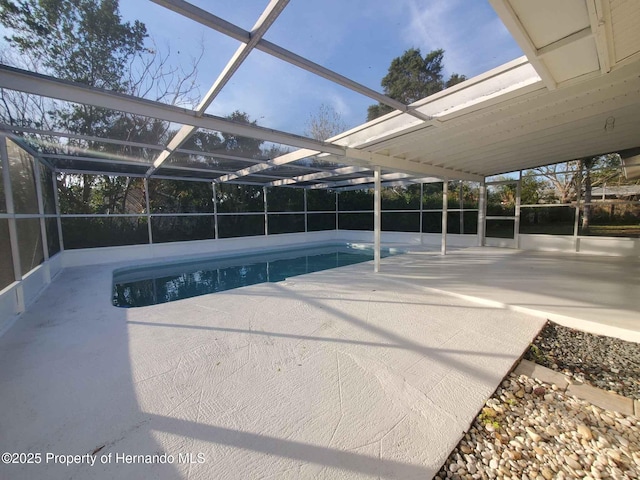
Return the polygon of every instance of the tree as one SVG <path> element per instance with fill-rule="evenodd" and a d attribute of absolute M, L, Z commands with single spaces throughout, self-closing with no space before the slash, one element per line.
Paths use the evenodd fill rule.
<path fill-rule="evenodd" d="M 117 0 L 65 0 L 49 1 L 27 0 L 0 0 L 0 21 L 13 32 L 4 38 L 22 54 L 34 59 L 48 74 L 90 86 L 121 92 L 127 91 L 126 72 L 129 62 L 134 55 L 144 49 L 144 41 L 147 35 L 145 26 L 137 21 L 132 24 L 128 22 L 123 23 L 119 13 Z M 56 118 L 56 124 L 82 134 L 94 135 L 111 126 L 119 114 L 110 110 L 88 106 L 73 105 L 51 112 Z"/>
<path fill-rule="evenodd" d="M 381 84 L 386 95 L 405 104 L 409 104 L 466 80 L 465 76 L 454 73 L 446 82 L 443 77 L 443 67 L 444 50 L 440 49 L 431 51 L 423 58 L 420 49 L 412 48 L 405 51 L 403 55 L 392 60 L 387 75 L 382 79 Z M 372 120 L 387 113 L 392 111 L 392 107 L 382 104 L 378 104 L 368 107 L 367 121 Z"/>
<path fill-rule="evenodd" d="M 537 168 L 525 173 L 524 180 L 529 174 L 544 178 L 535 188 L 537 196 L 545 203 L 557 203 L 566 204 L 577 201 L 579 195 L 582 204 L 581 229 L 582 234 L 589 234 L 593 217 L 607 216 L 606 221 L 613 221 L 615 216 L 615 203 L 610 204 L 608 212 L 603 212 L 602 207 L 598 208 L 591 205 L 593 188 L 601 186 L 624 185 L 629 183 L 622 174 L 620 156 L 616 153 L 602 155 L 575 160 Z M 524 190 L 523 193 L 523 203 L 529 203 L 524 201 Z"/>
<path fill-rule="evenodd" d="M 0 21 L 10 32 L 4 39 L 24 57 L 29 58 L 28 63 L 35 69 L 59 78 L 120 92 L 126 92 L 128 87 L 125 74 L 134 55 L 144 49 L 144 41 L 147 35 L 145 26 L 137 21 L 132 24 L 121 20 L 117 0 L 59 0 L 55 1 L 21 0 L 0 0 Z M 124 118 L 120 112 L 85 105 L 63 104 L 54 104 L 54 108 L 46 109 L 47 121 L 30 120 L 36 125 L 45 124 L 86 135 L 97 136 L 111 130 L 120 131 L 124 125 Z M 104 196 L 113 200 L 121 196 L 114 187 L 118 183 L 124 190 L 123 196 L 126 200 L 131 183 L 104 178 L 98 185 L 104 186 Z M 81 183 L 83 204 L 89 205 L 93 179 L 85 175 Z M 66 146 L 71 147 L 76 145 L 82 148 L 115 150 L 113 146 L 98 146 L 93 142 L 70 140 Z M 107 210 L 112 208 L 113 201 L 108 201 Z M 12 98 L 25 98 L 19 95 Z"/>
<path fill-rule="evenodd" d="M 226 151 L 234 154 L 251 158 L 258 158 L 262 156 L 261 146 L 263 142 L 262 140 L 247 137 L 243 137 L 231 134 L 222 133 L 223 143 L 223 147 Z M 255 126 L 257 125 L 257 121 L 252 121 L 249 117 L 247 113 L 236 110 L 227 117 L 230 120 L 238 123 Z"/>
<path fill-rule="evenodd" d="M 8 33 L 5 38 L 11 50 L 2 53 L 3 62 L 41 73 L 99 88 L 126 93 L 172 104 L 183 104 L 193 102 L 197 94 L 197 87 L 194 83 L 199 59 L 192 61 L 191 70 L 186 70 L 168 65 L 169 52 L 163 53 L 154 48 L 145 48 L 145 42 L 148 38 L 145 25 L 139 21 L 123 22 L 119 12 L 119 0 L 0 0 L 0 24 L 7 28 Z M 13 92 L 2 91 L 2 100 L 7 108 L 3 120 L 11 123 L 40 127 L 56 127 L 82 134 L 99 136 L 113 134 L 117 138 L 154 143 L 161 141 L 167 133 L 168 123 L 89 106 L 73 105 Z M 123 148 L 73 141 L 80 147 L 122 154 L 127 154 L 117 150 Z"/>
<path fill-rule="evenodd" d="M 576 198 L 577 178 L 580 173 L 580 165 L 578 161 L 570 161 L 536 168 L 531 171 L 535 174 L 544 178 L 553 189 L 553 194 L 551 194 L 549 200 L 551 204 L 555 202 L 563 204 L 568 203 Z"/>
<path fill-rule="evenodd" d="M 308 136 L 317 140 L 323 141 L 345 131 L 348 128 L 346 124 L 339 113 L 331 106 L 323 103 L 320 106 L 318 111 L 315 115 L 311 114 L 307 122 L 305 133 Z"/>
<path fill-rule="evenodd" d="M 119 12 L 119 0 L 0 0 L 0 23 L 9 30 L 5 38 L 12 49 L 3 53 L 3 59 L 17 66 L 94 87 L 141 96 L 150 97 L 154 100 L 181 104 L 188 103 L 196 95 L 197 89 L 194 83 L 198 61 L 194 61 L 190 72 L 168 65 L 169 52 L 163 53 L 145 47 L 146 27 L 139 21 L 123 22 Z M 168 139 L 168 122 L 85 105 L 75 105 L 4 90 L 1 98 L 6 107 L 3 120 L 8 123 L 45 128 L 53 128 L 93 136 L 102 136 L 152 144 L 165 143 Z M 114 213 L 113 199 L 123 198 L 125 206 L 131 189 L 141 190 L 140 184 L 124 177 L 83 175 L 80 179 L 60 183 L 61 197 L 78 198 L 82 203 L 73 208 L 86 208 L 92 201 L 92 190 L 97 189 L 101 197 L 110 199 L 105 207 Z M 46 151 L 87 151 L 150 160 L 158 153 L 154 150 L 79 139 L 68 139 L 62 144 L 55 138 L 39 138 Z M 74 191 L 79 188 L 81 192 L 79 198 Z"/>
<path fill-rule="evenodd" d="M 592 201 L 592 190 L 594 186 L 603 185 L 609 181 L 617 179 L 619 184 L 622 180 L 621 161 L 619 154 L 608 154 L 600 156 L 581 159 L 579 162 L 579 173 L 584 193 L 584 200 L 583 213 L 581 226 L 583 234 L 588 234 L 590 229 L 593 209 L 590 204 Z M 598 171 L 593 171 L 596 167 Z"/>

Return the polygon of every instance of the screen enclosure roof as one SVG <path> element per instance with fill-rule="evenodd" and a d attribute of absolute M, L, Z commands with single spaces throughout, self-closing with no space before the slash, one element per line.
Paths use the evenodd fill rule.
<path fill-rule="evenodd" d="M 0 87 L 65 102 L 101 107 L 170 123 L 175 131 L 165 144 L 148 144 L 115 138 L 84 136 L 76 132 L 66 132 L 2 125 L 3 131 L 42 143 L 47 138 L 86 140 L 93 145 L 125 145 L 132 154 L 122 157 L 99 151 L 72 149 L 53 141 L 38 153 L 57 171 L 84 172 L 275 186 L 340 189 L 367 188 L 373 182 L 374 170 L 380 168 L 383 185 L 436 181 L 440 179 L 481 181 L 488 176 L 612 152 L 624 152 L 640 145 L 640 2 L 616 0 L 536 0 L 490 0 L 491 5 L 526 55 L 407 106 L 262 38 L 288 4 L 287 0 L 272 0 L 249 32 L 196 6 L 181 0 L 152 0 L 167 9 L 167 15 L 179 15 L 240 41 L 240 46 L 196 108 L 189 109 L 81 85 L 0 64 Z M 242 123 L 204 113 L 244 61 L 256 49 L 394 108 L 393 112 L 323 141 L 282 131 Z M 273 157 L 252 158 L 204 148 L 193 148 L 191 140 L 197 131 L 213 131 L 257 139 L 279 147 Z"/>

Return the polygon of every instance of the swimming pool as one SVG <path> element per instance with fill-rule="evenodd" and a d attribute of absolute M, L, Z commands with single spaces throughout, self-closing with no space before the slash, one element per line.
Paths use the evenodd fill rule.
<path fill-rule="evenodd" d="M 113 305 L 126 308 L 154 305 L 266 282 L 277 282 L 295 276 L 373 260 L 374 254 L 373 248 L 348 244 L 334 244 L 330 245 L 291 249 L 284 251 L 267 251 L 250 255 L 221 256 L 177 263 L 169 263 L 119 269 L 113 272 Z M 398 249 L 381 249 L 381 257 L 401 252 Z"/>

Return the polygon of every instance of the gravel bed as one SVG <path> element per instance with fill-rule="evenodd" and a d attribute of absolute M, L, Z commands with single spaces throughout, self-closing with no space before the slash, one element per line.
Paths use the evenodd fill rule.
<path fill-rule="evenodd" d="M 441 479 L 502 479 L 545 480 L 569 478 L 592 479 L 640 479 L 640 418 L 604 410 L 589 403 L 566 395 L 555 386 L 511 373 L 491 397 L 459 444 L 435 477 Z M 635 399 L 640 399 L 640 345 L 633 343 L 578 331 L 548 322 L 526 353 L 525 358 L 569 376 L 576 380 Z"/>
<path fill-rule="evenodd" d="M 477 418 L 435 478 L 442 479 L 503 479 L 544 480 L 569 478 L 592 479 L 640 479 L 640 419 L 601 409 L 586 402 L 564 394 L 554 385 L 545 384 L 537 380 L 511 373 L 487 402 Z"/>
<path fill-rule="evenodd" d="M 548 322 L 526 353 L 525 358 L 551 369 L 564 373 L 582 383 L 587 383 L 604 390 L 609 390 L 629 398 L 640 399 L 640 344 L 583 332 Z"/>

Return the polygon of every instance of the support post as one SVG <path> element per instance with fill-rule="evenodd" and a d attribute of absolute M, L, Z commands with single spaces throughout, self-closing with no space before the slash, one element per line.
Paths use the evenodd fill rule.
<path fill-rule="evenodd" d="M 19 282 L 15 290 L 16 297 L 15 310 L 16 315 L 25 311 L 24 291 L 22 285 L 22 274 L 17 233 L 17 228 L 15 214 L 15 208 L 13 200 L 12 187 L 9 171 L 9 165 L 7 145 L 7 137 L 0 137 L 0 160 L 2 164 L 4 174 L 3 179 L 7 212 L 10 216 L 8 220 L 9 233 L 14 273 L 14 281 Z"/>
<path fill-rule="evenodd" d="M 463 199 L 464 193 L 463 182 L 461 179 L 459 182 L 459 206 L 460 210 L 459 225 L 459 232 L 460 234 L 464 234 L 464 206 Z"/>
<path fill-rule="evenodd" d="M 263 187 L 264 212 L 264 226 L 265 236 L 269 236 L 268 229 L 268 215 L 267 194 L 267 187 Z"/>
<path fill-rule="evenodd" d="M 214 223 L 214 238 L 217 239 L 219 238 L 218 215 L 217 208 L 217 198 L 216 185 L 213 181 L 212 184 L 212 199 L 213 203 Z"/>
<path fill-rule="evenodd" d="M 381 188 L 380 167 L 376 166 L 374 170 L 374 272 L 377 273 L 380 271 L 380 262 L 381 224 Z"/>
<path fill-rule="evenodd" d="M 44 280 L 47 284 L 51 283 L 51 276 L 49 264 L 49 252 L 46 231 L 44 204 L 43 194 L 41 180 L 41 169 L 40 161 L 34 156 L 32 156 L 33 162 L 36 191 L 36 195 L 38 207 L 41 238 L 43 254 L 43 264 Z"/>
<path fill-rule="evenodd" d="M 308 220 L 307 201 L 307 188 L 303 189 L 304 209 L 304 226 L 305 224 L 304 230 L 306 234 L 308 231 Z"/>
<path fill-rule="evenodd" d="M 336 231 L 339 230 L 339 202 L 338 193 L 336 190 L 335 195 L 335 225 Z"/>
<path fill-rule="evenodd" d="M 485 232 L 486 210 L 486 185 L 484 181 L 481 181 L 479 187 L 479 197 L 477 229 L 477 246 L 481 247 L 485 245 Z"/>
<path fill-rule="evenodd" d="M 150 204 L 149 187 L 149 183 L 147 178 L 143 178 L 143 184 L 145 192 L 146 212 L 147 216 L 148 230 L 149 244 L 153 244 L 152 226 L 151 224 L 152 220 L 151 217 Z"/>
<path fill-rule="evenodd" d="M 54 170 L 52 171 L 53 183 L 53 188 L 55 205 L 57 225 L 59 238 L 59 242 L 60 252 L 64 251 L 64 242 L 62 230 L 61 219 L 61 213 L 58 188 L 57 177 L 58 171 Z"/>
<path fill-rule="evenodd" d="M 41 180 L 40 162 L 37 158 L 32 156 L 34 167 L 34 173 L 36 190 L 36 194 L 40 224 L 42 246 L 43 246 L 44 261 L 47 262 L 49 259 L 48 245 L 47 241 L 44 214 L 45 216 L 43 194 Z"/>
<path fill-rule="evenodd" d="M 519 177 L 516 186 L 516 199 L 515 210 L 514 233 L 514 238 L 515 248 L 518 249 L 520 248 L 520 215 L 521 207 L 520 209 L 521 201 L 521 189 L 522 171 L 519 171 Z"/>
<path fill-rule="evenodd" d="M 420 243 L 422 246 L 424 242 L 423 239 L 423 208 L 424 184 L 420 182 L 420 192 L 419 221 Z"/>
<path fill-rule="evenodd" d="M 443 179 L 443 191 L 442 199 L 443 197 L 442 218 L 442 223 L 441 246 L 441 255 L 446 255 L 447 249 L 447 243 L 448 213 L 448 179 Z"/>
<path fill-rule="evenodd" d="M 579 225 L 580 215 L 580 210 L 581 194 L 582 186 L 581 175 L 576 175 L 576 201 L 574 221 L 573 240 L 573 246 L 576 253 L 580 251 Z"/>

